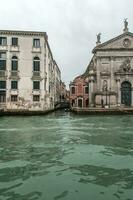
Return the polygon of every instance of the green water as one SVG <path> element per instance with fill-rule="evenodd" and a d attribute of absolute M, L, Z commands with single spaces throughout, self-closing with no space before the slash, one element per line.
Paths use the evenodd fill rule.
<path fill-rule="evenodd" d="M 46 116 L 20 117 L 1 117 L 0 120 L 0 200 L 120 200 L 133 200 L 133 116 L 79 116 L 63 112 L 56 112 Z"/>

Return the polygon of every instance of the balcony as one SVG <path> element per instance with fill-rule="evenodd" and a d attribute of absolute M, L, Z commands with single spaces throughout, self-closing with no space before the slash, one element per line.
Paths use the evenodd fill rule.
<path fill-rule="evenodd" d="M 7 51 L 8 50 L 7 45 L 0 45 L 0 51 Z"/>
<path fill-rule="evenodd" d="M 19 71 L 10 71 L 10 77 L 11 79 L 16 78 L 14 79 L 19 79 Z"/>
<path fill-rule="evenodd" d="M 32 79 L 41 80 L 42 79 L 41 76 L 41 72 L 39 71 L 33 71 Z"/>
<path fill-rule="evenodd" d="M 7 71 L 3 70 L 0 70 L 0 78 L 6 78 L 7 76 Z"/>
<path fill-rule="evenodd" d="M 19 52 L 19 46 L 10 46 L 10 52 Z"/>
<path fill-rule="evenodd" d="M 34 47 L 33 45 L 32 49 L 32 53 L 41 53 L 41 47 Z"/>

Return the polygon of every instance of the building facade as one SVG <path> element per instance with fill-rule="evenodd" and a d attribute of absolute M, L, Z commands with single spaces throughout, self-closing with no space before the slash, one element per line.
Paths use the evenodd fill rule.
<path fill-rule="evenodd" d="M 88 107 L 132 107 L 133 105 L 133 33 L 129 32 L 128 27 L 128 23 L 125 19 L 123 33 L 112 39 L 106 42 L 101 43 L 101 34 L 98 34 L 97 37 L 96 47 L 92 50 L 93 55 L 91 60 L 85 72 L 82 76 L 84 80 L 88 83 L 89 89 L 89 103 Z M 78 103 L 76 101 L 76 106 L 81 107 L 85 107 L 83 103 Z M 72 88 L 72 84 L 70 84 L 70 90 L 72 95 Z M 74 83 L 73 85 L 77 87 L 77 84 Z M 85 97 L 84 95 L 80 98 L 82 99 Z M 78 97 L 77 93 L 74 98 Z M 74 99 L 73 102 L 74 104 Z"/>
<path fill-rule="evenodd" d="M 88 80 L 86 79 L 82 76 L 80 76 L 76 77 L 73 81 L 74 82 L 71 82 L 69 86 L 70 88 L 70 105 L 73 107 L 80 107 L 80 108 L 84 107 L 88 107 L 89 105 L 89 89 Z"/>
<path fill-rule="evenodd" d="M 115 107 L 119 106 L 121 107 L 126 106 L 130 107 L 133 106 L 133 33 L 129 32 L 127 25 L 128 25 L 127 21 L 123 21 L 125 26 L 122 34 L 104 43 L 100 43 L 100 34 L 97 35 L 97 46 L 93 50 L 93 57 L 86 71 L 87 76 L 89 81 L 89 86 L 90 100 L 88 105 L 98 107 L 98 106 Z"/>
<path fill-rule="evenodd" d="M 58 66 L 53 58 L 53 57 L 48 41 L 48 35 L 44 32 L 19 31 L 2 31 L 1 29 L 0 34 L 0 108 L 9 109 L 16 109 L 39 110 L 45 110 L 54 108 L 54 104 L 59 95 L 57 92 L 57 86 L 61 79 L 61 73 Z"/>

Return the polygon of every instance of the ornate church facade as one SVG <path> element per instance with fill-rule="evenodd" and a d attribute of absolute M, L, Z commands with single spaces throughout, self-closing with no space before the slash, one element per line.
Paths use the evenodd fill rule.
<path fill-rule="evenodd" d="M 97 44 L 93 51 L 93 56 L 87 68 L 85 73 L 82 75 L 88 83 L 89 87 L 89 107 L 118 107 L 116 106 L 122 107 L 126 106 L 127 107 L 133 107 L 133 33 L 128 31 L 128 23 L 125 18 L 124 25 L 124 29 L 122 34 L 106 42 L 102 43 L 100 41 L 101 34 L 97 34 Z"/>

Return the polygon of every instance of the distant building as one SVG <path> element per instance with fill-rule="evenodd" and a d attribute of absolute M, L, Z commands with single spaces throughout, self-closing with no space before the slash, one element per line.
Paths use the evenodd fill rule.
<path fill-rule="evenodd" d="M 65 83 L 61 81 L 60 84 L 60 89 L 61 93 L 60 98 L 61 101 L 65 101 L 67 97 L 67 91 Z"/>
<path fill-rule="evenodd" d="M 86 80 L 83 76 L 79 76 L 77 77 L 72 81 L 74 82 L 71 82 L 69 86 L 70 90 L 70 105 L 73 107 L 88 107 L 89 105 L 89 87 L 87 79 Z"/>
<path fill-rule="evenodd" d="M 61 72 L 54 59 L 48 42 L 48 35 L 44 32 L 22 31 L 7 31 L 1 30 L 0 33 L 0 108 L 9 109 L 17 109 L 38 110 L 42 110 L 53 109 L 55 101 L 60 98 L 59 85 L 61 78 Z"/>

